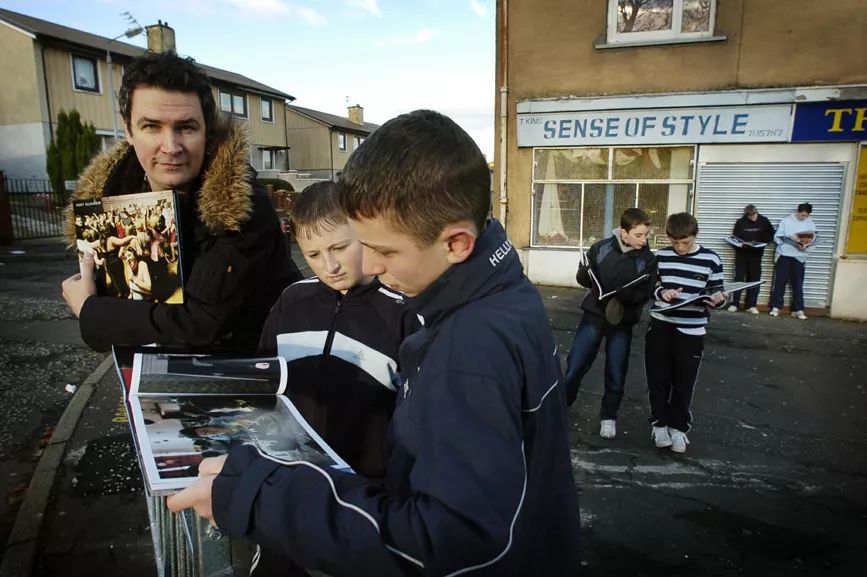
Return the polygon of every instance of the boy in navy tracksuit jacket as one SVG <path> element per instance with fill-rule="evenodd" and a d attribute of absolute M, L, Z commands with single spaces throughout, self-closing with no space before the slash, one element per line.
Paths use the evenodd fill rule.
<path fill-rule="evenodd" d="M 576 279 L 581 285 L 591 289 L 582 302 L 583 315 L 576 331 L 568 358 L 565 379 L 568 406 L 573 404 L 583 379 L 593 364 L 603 339 L 605 343 L 604 391 L 600 411 L 600 437 L 615 438 L 617 413 L 623 397 L 630 353 L 633 327 L 640 320 L 642 307 L 650 299 L 657 280 L 656 259 L 647 245 L 647 237 L 651 221 L 643 210 L 636 208 L 625 209 L 620 220 L 620 228 L 614 230 L 611 236 L 595 243 L 590 249 L 579 267 Z"/>
<path fill-rule="evenodd" d="M 363 274 L 361 263 L 362 247 L 355 237 L 339 204 L 336 185 L 328 181 L 311 185 L 300 195 L 293 207 L 291 227 L 301 252 L 315 276 L 295 283 L 286 288 L 270 312 L 261 334 L 258 353 L 269 356 L 276 355 L 286 358 L 289 375 L 287 394 L 308 422 L 337 453 L 358 473 L 372 479 L 384 476 L 387 429 L 394 409 L 398 379 L 398 350 L 403 339 L 420 327 L 417 317 L 409 313 L 401 294 L 384 287 L 376 278 Z M 266 548 L 254 560 L 253 576 L 306 575 L 289 560 Z"/>
<path fill-rule="evenodd" d="M 228 457 L 209 460 L 201 479 L 169 502 L 174 510 L 193 507 L 233 535 L 246 535 L 280 550 L 302 567 L 321 570 L 331 575 L 440 575 L 561 576 L 579 573 L 578 505 L 566 433 L 565 402 L 557 350 L 539 294 L 524 276 L 517 254 L 498 221 L 485 221 L 490 207 L 490 175 L 485 159 L 471 138 L 450 119 L 432 111 L 415 111 L 383 124 L 349 159 L 340 182 L 341 202 L 364 248 L 364 270 L 406 294 L 408 306 L 424 318 L 424 327 L 406 339 L 400 350 L 402 384 L 392 422 L 390 449 L 384 487 L 358 477 L 301 462 L 283 466 L 267 459 L 248 446 L 233 450 Z"/>
<path fill-rule="evenodd" d="M 696 243 L 699 225 L 693 216 L 685 212 L 669 215 L 666 224 L 666 232 L 673 245 L 657 251 L 659 283 L 654 292 L 656 309 L 660 309 L 681 299 L 701 294 L 708 296 L 670 310 L 651 310 L 651 320 L 645 340 L 645 364 L 653 441 L 658 448 L 670 447 L 673 452 L 684 453 L 689 442 L 685 434 L 690 428 L 692 417 L 690 410 L 693 393 L 704 349 L 704 337 L 709 316 L 708 307 L 723 308 L 727 302 L 723 290 L 723 266 L 720 257 L 713 251 Z"/>

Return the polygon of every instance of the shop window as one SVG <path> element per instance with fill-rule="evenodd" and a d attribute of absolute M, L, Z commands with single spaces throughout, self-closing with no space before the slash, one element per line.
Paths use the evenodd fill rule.
<path fill-rule="evenodd" d="M 608 30 L 607 39 L 609 44 L 645 43 L 698 40 L 713 37 L 717 0 L 609 0 L 608 11 Z"/>
<path fill-rule="evenodd" d="M 657 229 L 664 232 L 664 221 L 668 214 L 685 210 L 692 182 L 694 147 L 654 147 L 650 148 L 596 148 L 538 149 L 534 151 L 533 215 L 532 246 L 563 246 L 586 247 L 607 236 L 619 225 L 619 217 L 625 209 L 636 206 L 646 211 Z"/>
<path fill-rule="evenodd" d="M 99 92 L 99 86 L 97 68 L 97 61 L 92 58 L 72 55 L 73 78 L 73 82 L 75 90 L 94 92 Z"/>

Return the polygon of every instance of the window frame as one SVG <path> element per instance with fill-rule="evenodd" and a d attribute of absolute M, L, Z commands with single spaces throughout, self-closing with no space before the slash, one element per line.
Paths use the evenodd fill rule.
<path fill-rule="evenodd" d="M 274 117 L 274 103 L 273 99 L 264 96 L 260 96 L 260 118 L 262 122 L 271 123 L 273 124 L 275 122 Z M 262 110 L 263 105 L 267 102 L 268 104 L 269 115 L 266 117 Z"/>
<path fill-rule="evenodd" d="M 684 43 L 705 41 L 716 38 L 714 34 L 716 22 L 716 13 L 718 6 L 718 0 L 711 0 L 708 31 L 682 32 L 683 6 L 684 0 L 672 0 L 672 24 L 670 30 L 661 30 L 641 32 L 618 32 L 617 28 L 618 20 L 618 10 L 619 0 L 608 0 L 608 18 L 606 40 L 609 45 L 625 46 L 635 44 L 639 45 L 659 43 Z"/>
<path fill-rule="evenodd" d="M 692 148 L 692 156 L 689 169 L 689 178 L 651 179 L 628 178 L 618 179 L 614 178 L 615 151 L 619 149 L 633 149 L 637 147 L 628 145 L 616 146 L 574 146 L 533 147 L 530 191 L 531 220 L 530 233 L 530 249 L 579 250 L 587 250 L 591 246 L 584 243 L 584 202 L 587 185 L 599 184 L 630 185 L 635 187 L 634 193 L 636 201 L 640 206 L 640 185 L 662 184 L 667 185 L 687 185 L 687 199 L 691 198 L 695 191 L 698 148 L 693 144 L 674 144 L 672 145 L 645 145 L 640 148 Z M 579 217 L 578 244 L 563 245 L 539 243 L 538 238 L 538 212 L 536 206 L 536 186 L 547 184 L 567 184 L 581 186 L 581 213 Z M 574 149 L 608 149 L 607 177 L 603 179 L 583 178 L 569 178 L 537 179 L 537 150 L 571 150 Z M 620 215 L 612 215 L 616 223 Z"/>
<path fill-rule="evenodd" d="M 264 148 L 260 149 L 261 153 L 261 162 L 262 170 L 274 170 L 275 160 L 274 150 L 270 149 Z M 270 166 L 266 166 L 265 160 L 267 157 L 270 161 Z"/>
<path fill-rule="evenodd" d="M 365 139 L 365 137 L 357 135 L 353 135 L 353 150 L 358 149 Z"/>
<path fill-rule="evenodd" d="M 221 113 L 240 118 L 249 118 L 249 113 L 247 98 L 247 94 L 242 92 L 222 88 L 218 88 L 218 106 Z M 242 99 L 243 107 L 243 113 L 239 113 L 235 111 L 235 98 L 238 97 Z M 224 110 L 222 102 L 223 95 L 230 96 L 230 110 Z"/>
<path fill-rule="evenodd" d="M 70 53 L 70 60 L 73 90 L 77 92 L 82 92 L 92 94 L 101 94 L 102 90 L 101 73 L 98 59 L 94 57 L 88 56 L 82 54 Z M 79 86 L 76 74 L 76 60 L 84 60 L 92 63 L 94 71 L 95 88 L 91 88 Z"/>
<path fill-rule="evenodd" d="M 345 152 L 347 149 L 347 134 L 342 131 L 337 131 L 337 147 L 338 151 Z"/>

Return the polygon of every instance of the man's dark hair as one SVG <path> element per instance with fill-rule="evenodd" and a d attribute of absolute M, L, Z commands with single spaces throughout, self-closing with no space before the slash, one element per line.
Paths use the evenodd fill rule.
<path fill-rule="evenodd" d="M 684 212 L 669 215 L 666 222 L 666 232 L 667 236 L 674 240 L 680 240 L 692 236 L 696 236 L 699 230 L 697 220 L 691 214 Z"/>
<path fill-rule="evenodd" d="M 333 181 L 322 181 L 309 186 L 301 193 L 293 203 L 290 224 L 293 235 L 297 237 L 303 233 L 308 239 L 325 231 L 331 230 L 335 227 L 347 223 L 347 218 L 339 202 L 337 187 Z"/>
<path fill-rule="evenodd" d="M 390 120 L 372 134 L 349 158 L 338 184 L 340 202 L 348 217 L 372 218 L 378 216 L 386 217 L 395 229 L 409 235 L 418 247 L 425 248 L 433 244 L 447 225 L 464 220 L 472 221 L 480 233 L 483 229 L 490 210 L 490 172 L 485 158 L 472 138 L 451 119 L 435 111 L 417 110 Z"/>
<path fill-rule="evenodd" d="M 812 205 L 809 203 L 802 203 L 797 206 L 797 212 L 806 212 L 811 215 L 813 209 Z"/>
<path fill-rule="evenodd" d="M 651 226 L 651 221 L 648 215 L 642 210 L 638 208 L 628 208 L 623 213 L 620 220 L 620 228 L 624 231 L 628 232 L 640 225 Z"/>
<path fill-rule="evenodd" d="M 134 59 L 126 66 L 118 96 L 120 112 L 127 130 L 131 131 L 131 117 L 132 101 L 135 90 L 142 87 L 151 87 L 176 92 L 195 93 L 199 98 L 206 126 L 207 142 L 211 142 L 218 125 L 217 111 L 210 81 L 203 69 L 198 66 L 192 58 L 182 58 L 174 52 L 149 52 Z"/>

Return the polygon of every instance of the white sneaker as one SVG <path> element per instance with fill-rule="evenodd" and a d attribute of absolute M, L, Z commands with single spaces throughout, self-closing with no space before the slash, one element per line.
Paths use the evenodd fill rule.
<path fill-rule="evenodd" d="M 599 432 L 600 437 L 607 439 L 611 439 L 615 438 L 616 434 L 616 421 L 612 419 L 605 419 L 601 420 L 600 433 Z"/>
<path fill-rule="evenodd" d="M 689 441 L 685 433 L 676 429 L 669 429 L 671 441 L 671 451 L 678 453 L 685 453 L 688 445 Z"/>
<path fill-rule="evenodd" d="M 747 309 L 747 312 L 750 314 L 757 315 L 759 314 L 759 310 L 755 307 L 751 307 Z"/>
<path fill-rule="evenodd" d="M 668 427 L 662 427 L 652 426 L 652 439 L 654 442 L 656 447 L 663 448 L 672 446 L 672 437 L 670 436 Z"/>
<path fill-rule="evenodd" d="M 798 310 L 800 311 L 795 311 L 791 313 L 791 316 L 801 320 L 807 320 L 808 317 L 805 314 L 802 310 Z"/>
<path fill-rule="evenodd" d="M 727 311 L 733 313 L 738 311 L 738 309 L 736 305 L 729 305 L 731 306 L 727 307 Z"/>
<path fill-rule="evenodd" d="M 780 312 L 780 311 L 778 308 L 774 307 L 769 311 L 769 315 L 773 317 L 778 317 Z"/>

